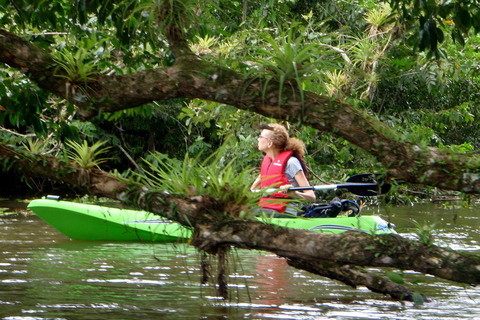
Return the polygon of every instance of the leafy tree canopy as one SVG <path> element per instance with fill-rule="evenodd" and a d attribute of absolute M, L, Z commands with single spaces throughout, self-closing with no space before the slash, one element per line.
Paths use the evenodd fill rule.
<path fill-rule="evenodd" d="M 158 100 L 147 97 L 141 92 L 128 100 L 108 101 L 113 92 L 103 92 L 95 95 L 97 76 L 123 76 L 174 65 L 175 57 L 170 40 L 163 32 L 168 25 L 177 24 L 186 48 L 206 60 L 257 79 L 264 78 L 285 83 L 295 81 L 301 98 L 304 90 L 352 99 L 361 107 L 380 115 L 388 126 L 396 126 L 408 137 L 421 138 L 429 146 L 462 145 L 466 142 L 475 147 L 478 143 L 471 133 L 475 129 L 476 109 L 471 106 L 476 97 L 476 78 L 470 77 L 477 67 L 473 63 L 476 52 L 459 51 L 455 44 L 471 30 L 475 31 L 477 8 L 474 2 L 452 2 L 441 4 L 434 2 L 391 1 L 384 5 L 374 2 L 291 1 L 285 2 L 257 1 L 232 2 L 228 1 L 171 1 L 180 14 L 173 12 L 161 13 L 161 1 L 78 1 L 73 3 L 62 1 L 35 1 L 28 5 L 21 5 L 15 1 L 1 1 L 2 14 L 1 21 L 6 31 L 18 34 L 49 52 L 56 71 L 46 76 L 58 87 L 31 82 L 19 66 L 2 70 L 3 86 L 1 104 L 8 110 L 0 115 L 0 119 L 8 128 L 33 129 L 36 134 L 45 137 L 52 131 L 58 139 L 78 138 L 78 134 L 95 139 L 122 139 L 127 150 L 136 157 L 155 149 L 154 140 L 162 137 L 163 152 L 173 156 L 180 142 L 183 151 L 196 152 L 204 148 L 216 148 L 232 131 L 250 141 L 249 133 L 242 130 L 246 121 L 252 125 L 260 119 L 233 111 L 228 106 L 190 100 L 196 95 L 183 94 L 176 99 Z M 337 137 L 319 135 L 312 131 L 302 129 L 297 134 L 310 141 L 308 148 L 314 156 L 311 162 L 326 167 L 336 160 L 349 168 L 359 164 L 353 159 L 365 160 L 365 154 Z M 454 41 L 441 41 L 428 33 L 454 34 Z M 115 160 L 125 168 L 131 164 L 118 149 Z M 87 117 L 94 124 L 90 128 L 80 121 L 79 114 Z M 427 56 L 410 54 L 417 48 L 427 50 Z M 434 30 L 424 26 L 427 21 L 436 21 Z M 261 84 L 261 94 L 266 95 L 267 83 Z M 142 136 L 153 132 L 147 145 Z M 434 53 L 441 63 L 427 59 Z M 144 127 L 142 119 L 149 119 L 149 128 Z M 463 127 L 463 123 L 471 123 L 470 132 Z M 92 102 L 102 106 L 97 110 L 91 107 Z M 163 132 L 156 123 L 166 124 Z M 431 131 L 420 129 L 426 124 Z M 444 130 L 453 125 L 457 130 Z M 375 159 L 367 161 L 374 166 Z"/>

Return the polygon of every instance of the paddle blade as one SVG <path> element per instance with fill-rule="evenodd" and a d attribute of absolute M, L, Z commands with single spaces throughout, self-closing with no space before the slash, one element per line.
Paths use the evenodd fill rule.
<path fill-rule="evenodd" d="M 359 174 L 351 177 L 346 181 L 349 183 L 358 183 L 373 184 L 375 185 L 363 186 L 358 186 L 346 187 L 351 193 L 362 196 L 375 196 L 387 193 L 391 189 L 391 185 L 385 182 L 384 183 L 383 175 L 379 174 Z"/>

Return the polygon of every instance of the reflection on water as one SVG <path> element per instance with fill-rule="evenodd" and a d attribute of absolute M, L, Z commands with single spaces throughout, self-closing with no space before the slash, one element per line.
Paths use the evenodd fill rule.
<path fill-rule="evenodd" d="M 480 317 L 480 290 L 404 270 L 406 281 L 423 280 L 410 286 L 434 300 L 419 307 L 412 303 L 395 301 L 362 288 L 353 289 L 337 282 L 289 267 L 282 259 L 268 253 L 242 250 L 234 251 L 229 260 L 231 295 L 229 301 L 219 300 L 212 285 L 200 286 L 199 258 L 192 248 L 179 244 L 112 243 L 73 241 L 63 236 L 34 216 L 17 216 L 0 219 L 0 319 L 166 319 L 170 318 L 197 319 L 201 318 L 292 319 L 466 319 Z M 479 210 L 442 210 L 430 205 L 392 209 L 382 214 L 397 225 L 397 229 L 403 236 L 415 238 L 415 232 L 410 229 L 423 224 L 435 224 L 437 242 L 457 250 L 479 251 Z"/>

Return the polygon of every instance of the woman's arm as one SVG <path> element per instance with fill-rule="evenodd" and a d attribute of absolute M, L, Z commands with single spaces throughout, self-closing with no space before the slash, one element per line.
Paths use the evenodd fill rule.
<path fill-rule="evenodd" d="M 307 190 L 305 191 L 295 191 L 295 194 L 299 197 L 300 197 L 308 201 L 312 201 L 313 202 L 317 199 L 313 190 Z M 300 187 L 306 187 L 310 186 L 310 185 L 303 171 L 304 170 L 299 170 L 295 176 L 295 179 L 299 186 Z"/>
<path fill-rule="evenodd" d="M 260 188 L 260 184 L 261 180 L 259 179 L 261 179 L 260 174 L 255 181 L 253 183 L 250 189 L 252 191 L 256 189 L 259 189 Z"/>

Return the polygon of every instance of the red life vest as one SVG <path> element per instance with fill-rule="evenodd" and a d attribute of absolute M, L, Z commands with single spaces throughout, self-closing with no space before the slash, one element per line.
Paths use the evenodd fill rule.
<path fill-rule="evenodd" d="M 291 184 L 285 174 L 285 168 L 289 159 L 292 155 L 294 151 L 283 151 L 273 160 L 266 154 L 262 162 L 260 174 L 261 184 L 261 188 L 272 187 L 278 188 L 283 185 Z M 281 199 L 289 198 L 288 195 L 281 193 L 273 193 L 268 197 L 264 197 L 260 199 L 259 205 L 266 209 L 272 209 L 282 213 L 285 212 L 287 201 Z"/>

